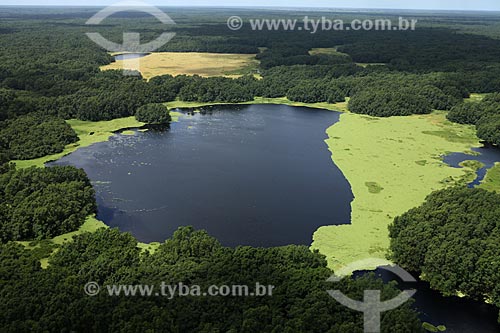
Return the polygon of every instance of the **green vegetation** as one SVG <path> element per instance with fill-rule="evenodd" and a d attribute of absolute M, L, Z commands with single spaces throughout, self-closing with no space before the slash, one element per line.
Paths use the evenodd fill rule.
<path fill-rule="evenodd" d="M 493 167 L 488 170 L 486 175 L 484 179 L 479 186 L 479 187 L 484 189 L 486 190 L 500 192 L 500 162 L 497 162 Z"/>
<path fill-rule="evenodd" d="M 381 192 L 384 189 L 378 183 L 374 182 L 365 182 L 365 184 L 368 188 L 369 192 L 372 193 L 376 194 Z"/>
<path fill-rule="evenodd" d="M 448 119 L 455 122 L 465 124 L 472 124 L 476 125 L 478 137 L 485 141 L 496 145 L 500 145 L 500 93 L 495 93 L 484 96 L 482 99 L 476 99 L 471 102 L 465 102 L 452 108 L 448 116 Z"/>
<path fill-rule="evenodd" d="M 8 153 L 12 159 L 20 159 L 24 160 L 36 158 L 51 154 L 62 152 L 66 145 L 76 142 L 78 138 L 76 134 L 73 130 L 64 120 L 53 117 L 40 116 L 33 114 L 29 114 L 6 122 L 3 130 L 0 130 L 0 142 L 5 142 Z"/>
<path fill-rule="evenodd" d="M 317 249 L 326 256 L 330 267 L 334 269 L 347 266 L 349 263 L 369 258 L 385 258 L 389 243 L 387 227 L 395 217 L 422 203 L 429 193 L 447 186 L 463 182 L 470 169 L 459 169 L 450 167 L 443 163 L 441 157 L 448 152 L 468 151 L 471 147 L 479 145 L 472 126 L 454 124 L 446 120 L 444 112 L 436 112 L 429 115 L 402 117 L 376 118 L 348 113 L 342 114 L 340 121 L 327 130 L 329 138 L 326 142 L 332 153 L 332 159 L 350 183 L 354 197 L 350 225 L 326 226 L 320 228 L 314 233 L 312 248 Z M 446 140 L 449 135 L 439 136 L 425 134 L 436 131 L 453 134 L 452 137 L 459 137 L 463 140 Z M 377 183 L 383 190 L 376 194 L 370 192 L 367 182 Z M 426 160 L 426 164 L 414 162 Z M 368 265 L 365 269 L 375 268 Z"/>
<path fill-rule="evenodd" d="M 354 95 L 349 102 L 349 110 L 355 113 L 366 114 L 374 116 L 388 117 L 391 116 L 402 116 L 414 114 L 421 114 L 430 113 L 432 110 L 430 105 L 424 98 L 417 95 L 412 91 L 409 90 L 404 92 L 400 91 L 377 91 L 369 90 Z"/>
<path fill-rule="evenodd" d="M 53 255 L 47 268 L 41 270 L 33 251 L 14 243 L 0 244 L 0 281 L 10 281 L 0 284 L 0 324 L 3 332 L 34 331 L 114 331 L 249 332 L 363 332 L 363 316 L 338 303 L 324 291 L 332 285 L 325 282 L 332 273 L 326 266 L 324 257 L 304 246 L 290 246 L 275 248 L 254 248 L 248 247 L 226 248 L 204 232 L 185 227 L 179 229 L 153 253 L 141 251 L 135 239 L 129 234 L 112 229 L 100 229 L 93 233 L 84 233 L 77 236 L 73 242 L 65 243 Z M 108 296 L 106 285 L 131 283 L 154 286 L 157 293 L 161 281 L 176 287 L 180 283 L 202 293 L 211 285 L 248 285 L 250 292 L 254 292 L 256 283 L 265 286 L 273 285 L 272 296 L 217 296 L 213 297 L 203 296 L 145 297 Z M 333 286 L 352 298 L 362 300 L 365 289 L 381 290 L 383 299 L 391 299 L 401 293 L 391 284 L 386 284 L 370 275 L 357 279 L 346 278 Z M 382 313 L 382 332 L 424 332 L 415 311 L 407 303 L 397 309 Z M 101 285 L 101 294 L 90 298 L 81 290 L 91 280 Z"/>
<path fill-rule="evenodd" d="M 476 124 L 477 132 L 477 136 L 483 140 L 494 145 L 499 146 L 500 144 L 500 112 L 496 115 L 483 116 Z M 500 111 L 500 106 L 498 110 Z"/>
<path fill-rule="evenodd" d="M 331 268 L 344 267 L 360 259 L 385 257 L 389 244 L 387 227 L 395 217 L 422 203 L 430 192 L 466 182 L 480 165 L 468 160 L 461 169 L 448 167 L 441 160 L 445 153 L 464 151 L 479 145 L 477 137 L 496 145 L 500 144 L 500 42 L 497 31 L 498 19 L 487 14 L 436 14 L 430 19 L 420 14 L 418 31 L 294 31 L 263 31 L 257 34 L 247 27 L 235 32 L 227 30 L 226 20 L 229 15 L 264 16 L 270 13 L 216 9 L 170 9 L 177 37 L 143 61 L 142 75 L 124 76 L 121 70 L 100 71 L 103 66 L 119 66 L 110 55 L 87 38 L 85 20 L 95 12 L 93 8 L 26 9 L 0 8 L 0 198 L 0 241 L 26 239 L 21 245 L 11 242 L 0 244 L 0 326 L 3 331 L 87 331 L 362 332 L 362 317 L 333 301 L 325 292 L 324 280 Z M 327 130 L 332 158 L 353 186 L 352 225 L 324 226 L 315 233 L 312 248 L 326 255 L 327 265 L 322 255 L 297 246 L 267 249 L 244 247 L 228 250 L 203 233 L 183 228 L 164 244 L 139 244 L 129 235 L 102 227 L 102 223 L 87 215 L 95 212 L 94 194 L 82 170 L 67 169 L 22 169 L 51 161 L 82 147 L 108 139 L 116 131 L 143 126 L 134 116 L 147 122 L 165 122 L 167 112 L 159 112 L 158 102 L 170 108 L 239 103 L 274 103 L 345 111 L 340 122 Z M 498 307 L 498 234 L 491 220 L 498 220 L 496 194 L 478 190 L 456 189 L 431 195 L 425 204 L 399 217 L 392 228 L 395 260 L 406 261 L 398 246 L 424 252 L 425 262 L 411 261 L 435 287 L 449 295 L 461 290 L 470 297 L 493 300 Z M 85 297 L 81 289 L 87 281 L 157 283 L 158 278 L 174 283 L 267 283 L 277 285 L 275 297 L 266 299 L 166 298 Z M 125 31 L 140 31 L 143 40 L 153 40 L 164 27 L 154 19 L 125 15 L 93 28 L 112 40 L 119 40 Z M 383 315 L 383 332 L 416 332 L 443 328 L 420 323 L 407 306 Z M 363 289 L 378 287 L 388 298 L 397 292 L 392 287 L 368 277 L 354 281 L 347 278 L 340 283 L 348 295 L 361 299 Z M 500 166 L 494 166 L 480 187 L 500 191 Z M 437 224 L 416 247 L 406 245 L 405 230 L 417 239 L 433 223 Z M 452 213 L 434 207 L 433 200 L 441 201 Z M 431 224 L 420 217 L 430 207 Z M 352 19 L 352 13 L 337 13 L 342 19 Z M 324 12 L 309 12 L 311 18 L 323 16 Z M 169 112 L 174 122 L 181 114 Z M 18 170 L 7 164 L 14 159 Z M 157 111 L 145 111 L 153 103 Z M 464 210 L 464 202 L 473 209 Z"/>
<path fill-rule="evenodd" d="M 78 136 L 79 141 L 73 144 L 68 145 L 61 153 L 50 155 L 35 159 L 29 160 L 18 160 L 12 161 L 20 168 L 24 168 L 34 166 L 42 167 L 47 162 L 59 159 L 59 158 L 72 152 L 79 148 L 88 146 L 95 143 L 100 142 L 107 141 L 115 132 L 125 128 L 134 128 L 143 126 L 145 124 L 136 120 L 135 117 L 127 117 L 108 121 L 101 121 L 97 122 L 77 120 L 68 120 L 67 122 L 76 133 Z"/>
<path fill-rule="evenodd" d="M 0 203 L 0 242 L 4 243 L 8 241 L 18 240 L 45 239 L 76 230 L 84 223 L 86 217 L 96 211 L 94 191 L 84 171 L 67 166 L 65 167 L 12 169 L 0 176 Z"/>
<path fill-rule="evenodd" d="M 138 108 L 136 112 L 135 117 L 137 121 L 153 125 L 163 125 L 167 124 L 171 121 L 171 117 L 167 108 L 162 104 L 148 104 Z"/>
<path fill-rule="evenodd" d="M 461 162 L 459 165 L 462 167 L 468 168 L 474 171 L 476 171 L 484 167 L 485 166 L 482 162 L 474 160 L 468 160 Z"/>
<path fill-rule="evenodd" d="M 435 326 L 427 322 L 424 322 L 422 325 L 422 326 L 426 331 L 431 332 L 442 332 L 446 331 L 446 327 L 443 325 L 441 325 Z"/>
<path fill-rule="evenodd" d="M 395 218 L 394 223 L 389 226 L 391 257 L 395 262 L 408 270 L 421 273 L 423 279 L 429 282 L 431 287 L 448 296 L 455 295 L 459 292 L 468 297 L 482 301 L 489 300 L 500 309 L 500 293 L 497 288 L 500 284 L 499 268 L 500 249 L 497 245 L 500 241 L 500 194 L 479 189 L 455 187 L 431 193 L 426 199 L 425 203 Z"/>
<path fill-rule="evenodd" d="M 204 102 L 206 103 L 198 102 L 189 102 L 177 100 L 175 101 L 165 103 L 169 109 L 184 108 L 198 108 L 206 106 L 218 105 L 233 104 L 280 104 L 292 106 L 297 106 L 315 108 L 328 110 L 335 111 L 340 111 L 347 112 L 347 102 L 337 103 L 309 103 L 297 102 L 291 101 L 285 97 L 270 98 L 256 97 L 251 101 L 236 103 L 230 103 Z M 173 114 L 173 110 L 169 113 Z"/>
<path fill-rule="evenodd" d="M 103 222 L 96 219 L 94 215 L 91 215 L 86 218 L 84 223 L 78 228 L 78 230 L 62 234 L 49 239 L 29 241 L 17 241 L 17 243 L 21 244 L 27 249 L 32 251 L 31 255 L 40 262 L 41 268 L 47 268 L 49 259 L 62 244 L 73 240 L 73 237 L 87 232 L 94 232 L 101 228 L 109 228 Z M 147 244 L 138 243 L 140 245 L 146 247 Z"/>

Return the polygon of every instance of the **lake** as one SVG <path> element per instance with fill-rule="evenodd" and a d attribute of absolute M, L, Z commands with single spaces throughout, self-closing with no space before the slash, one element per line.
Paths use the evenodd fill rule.
<path fill-rule="evenodd" d="M 500 331 L 500 327 L 497 321 L 498 315 L 498 310 L 495 306 L 472 300 L 458 297 L 444 297 L 437 291 L 431 289 L 429 283 L 419 280 L 416 282 L 404 282 L 397 276 L 393 273 L 385 269 L 379 268 L 373 272 L 385 282 L 394 281 L 398 282 L 398 287 L 402 290 L 417 289 L 413 297 L 415 301 L 413 307 L 420 312 L 420 319 L 424 322 L 429 322 L 435 326 L 442 325 L 446 326 L 446 333 L 495 333 Z M 354 276 L 359 276 L 366 273 L 366 271 L 355 272 Z M 417 277 L 415 273 L 413 277 Z"/>
<path fill-rule="evenodd" d="M 227 246 L 245 245 L 270 247 L 291 244 L 311 245 L 313 232 L 322 225 L 345 224 L 350 222 L 352 194 L 349 183 L 332 161 L 330 152 L 324 140 L 327 139 L 326 129 L 339 120 L 340 113 L 317 109 L 279 105 L 206 107 L 199 113 L 187 112 L 166 131 L 137 132 L 132 136 L 119 134 L 104 142 L 80 149 L 54 163 L 61 165 L 69 164 L 85 169 L 97 192 L 99 218 L 109 225 L 131 233 L 141 242 L 164 241 L 180 226 L 191 225 L 198 229 L 204 229 Z"/>
<path fill-rule="evenodd" d="M 112 227 L 131 232 L 139 241 L 148 242 L 166 240 L 179 226 L 191 225 L 198 229 L 205 229 L 227 246 L 247 245 L 268 247 L 290 244 L 310 245 L 314 231 L 320 226 L 349 223 L 353 196 L 348 182 L 332 161 L 330 152 L 324 141 L 327 137 L 325 130 L 339 120 L 339 112 L 280 105 L 251 105 L 247 106 L 224 106 L 203 108 L 202 112 L 183 112 L 183 116 L 166 130 L 141 132 L 136 130 L 134 135 L 117 134 L 108 141 L 80 149 L 52 164 L 77 166 L 85 169 L 97 192 L 99 218 Z M 421 313 L 421 319 L 436 325 L 445 324 L 448 328 L 447 332 L 498 332 L 497 310 L 492 306 L 456 297 L 443 297 L 423 282 L 407 286 L 417 289 L 415 306 Z M 457 153 L 445 156 L 444 161 L 454 167 L 466 159 L 480 160 L 488 166 L 500 158 L 500 151 L 495 148 L 478 148 L 479 157 Z M 396 279 L 385 271 L 379 269 L 375 272 L 387 281 Z"/>

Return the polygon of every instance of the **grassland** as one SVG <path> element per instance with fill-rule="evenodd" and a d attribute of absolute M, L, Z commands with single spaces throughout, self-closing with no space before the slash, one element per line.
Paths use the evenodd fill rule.
<path fill-rule="evenodd" d="M 492 191 L 495 191 L 500 193 L 500 162 L 497 162 L 494 167 L 493 167 L 488 170 L 486 175 L 484 179 L 478 187 L 481 188 Z"/>
<path fill-rule="evenodd" d="M 430 115 L 424 115 L 404 117 L 377 118 L 349 113 L 343 113 L 339 122 L 328 128 L 327 133 L 329 137 L 326 142 L 332 154 L 332 160 L 341 170 L 350 183 L 355 198 L 351 204 L 352 213 L 350 225 L 328 226 L 321 227 L 314 233 L 312 248 L 317 249 L 326 256 L 330 267 L 336 270 L 358 260 L 366 260 L 364 269 L 374 268 L 378 259 L 386 258 L 389 241 L 387 226 L 392 222 L 393 218 L 422 203 L 429 193 L 455 183 L 465 181 L 465 177 L 473 176 L 472 170 L 467 167 L 461 169 L 447 166 L 442 160 L 442 155 L 448 152 L 458 152 L 469 151 L 471 147 L 479 145 L 473 126 L 467 126 L 450 123 L 445 118 L 445 112 L 436 112 Z"/>
<path fill-rule="evenodd" d="M 196 74 L 206 77 L 220 76 L 233 77 L 238 77 L 247 74 L 256 74 L 259 63 L 255 58 L 255 54 L 225 54 L 207 53 L 185 52 L 159 52 L 135 59 L 119 60 L 113 63 L 101 67 L 101 70 L 116 69 L 134 69 L 139 70 L 144 78 L 149 79 L 155 76 L 169 74 L 174 76 L 183 74 L 190 75 Z"/>
<path fill-rule="evenodd" d="M 109 228 L 105 223 L 99 220 L 94 216 L 88 216 L 84 223 L 78 230 L 60 235 L 53 238 L 40 241 L 18 241 L 17 243 L 21 244 L 27 249 L 38 251 L 42 268 L 48 268 L 48 261 L 50 256 L 57 251 L 60 246 L 67 242 L 71 242 L 74 236 L 76 236 L 86 232 L 94 232 L 101 228 Z M 147 243 L 142 243 L 138 242 L 137 247 L 143 251 L 154 252 L 161 244 L 157 242 Z"/>

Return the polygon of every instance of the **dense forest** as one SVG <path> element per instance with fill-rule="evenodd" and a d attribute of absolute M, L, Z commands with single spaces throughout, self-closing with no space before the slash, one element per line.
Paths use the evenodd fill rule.
<path fill-rule="evenodd" d="M 364 289 L 382 290 L 382 299 L 390 299 L 400 293 L 393 285 L 385 284 L 371 276 L 355 279 L 347 278 L 334 285 L 325 282 L 332 272 L 327 268 L 325 258 L 303 246 L 291 246 L 276 248 L 253 248 L 249 247 L 225 248 L 204 232 L 185 227 L 180 229 L 152 254 L 139 250 L 135 239 L 128 234 L 110 229 L 104 229 L 76 237 L 73 242 L 63 245 L 51 259 L 48 269 L 42 269 L 30 251 L 14 243 L 0 245 L 0 326 L 3 332 L 42 332 L 51 331 L 104 332 L 309 332 L 363 332 L 363 315 L 339 304 L 324 291 L 330 288 L 339 289 L 351 297 L 362 300 Z M 110 296 L 105 291 L 94 297 L 86 296 L 81 290 L 88 281 L 94 281 L 103 286 L 114 284 L 132 284 L 159 285 L 160 281 L 170 284 L 198 285 L 203 291 L 210 285 L 274 285 L 272 296 L 213 296 L 177 296 L 170 299 L 166 297 Z M 407 303 L 397 309 L 383 313 L 381 322 L 383 332 L 424 332 L 416 314 Z"/>
<path fill-rule="evenodd" d="M 138 76 L 124 76 L 118 71 L 100 72 L 99 66 L 110 63 L 114 59 L 84 36 L 86 27 L 82 24 L 92 11 L 82 9 L 75 12 L 62 10 L 56 14 L 49 11 L 43 15 L 28 11 L 24 15 L 7 10 L 0 14 L 9 21 L 2 22 L 0 37 L 3 47 L 0 51 L 0 145 L 14 159 L 28 159 L 60 151 L 67 144 L 76 141 L 75 135 L 59 119 L 105 120 L 134 115 L 142 105 L 179 99 L 187 101 L 235 103 L 252 100 L 255 96 L 270 97 L 286 97 L 297 102 L 341 102 L 350 96 L 349 107 L 352 112 L 381 116 L 389 116 L 428 113 L 434 109 L 447 110 L 462 108 L 462 99 L 472 93 L 492 93 L 500 91 L 500 41 L 480 34 L 460 33 L 450 29 L 423 27 L 414 32 L 334 31 L 319 32 L 313 35 L 307 32 L 293 32 L 293 39 L 288 31 L 252 31 L 248 28 L 237 32 L 229 31 L 219 15 L 212 16 L 196 12 L 196 20 L 186 18 L 183 13 L 171 13 L 179 23 L 171 28 L 177 35 L 171 43 L 167 43 L 160 51 L 180 51 L 257 53 L 262 79 L 258 80 L 251 75 L 236 79 L 222 78 L 204 78 L 196 76 L 157 77 L 147 81 Z M 144 39 L 152 38 L 163 28 L 152 19 L 139 14 L 125 13 L 103 26 L 96 27 L 97 31 L 118 41 L 122 30 L 132 26 L 144 35 Z M 483 140 L 498 143 L 498 119 L 492 116 L 476 125 Z M 40 131 L 46 133 L 42 140 L 34 140 L 36 133 L 22 134 L 28 137 L 12 140 L 12 132 L 23 133 L 22 129 L 37 123 Z M 315 48 L 330 48 L 337 51 L 324 54 L 309 52 Z"/>
<path fill-rule="evenodd" d="M 0 242 L 22 240 L 46 239 L 75 230 L 84 223 L 86 217 L 96 212 L 96 206 L 93 189 L 84 171 L 73 167 L 62 167 L 17 169 L 10 167 L 8 171 L 0 175 Z"/>
<path fill-rule="evenodd" d="M 392 259 L 407 270 L 420 273 L 424 280 L 428 281 L 433 288 L 448 296 L 461 293 L 468 297 L 483 301 L 490 301 L 500 309 L 500 260 L 500 249 L 498 245 L 500 241 L 500 194 L 484 190 L 457 187 L 435 192 L 428 196 L 424 204 L 396 218 L 390 228 Z"/>

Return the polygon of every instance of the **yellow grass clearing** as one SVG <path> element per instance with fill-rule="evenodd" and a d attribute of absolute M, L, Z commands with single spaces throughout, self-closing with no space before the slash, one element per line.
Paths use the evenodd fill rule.
<path fill-rule="evenodd" d="M 218 76 L 237 77 L 247 74 L 255 74 L 259 63 L 255 58 L 255 54 L 229 54 L 207 53 L 183 52 L 160 52 L 152 53 L 144 57 L 135 59 L 119 60 L 113 63 L 101 67 L 101 70 L 118 69 L 124 69 L 139 70 L 145 79 L 149 79 L 155 76 L 169 74 L 174 76 L 183 74 L 190 75 L 198 75 L 206 77 Z"/>

